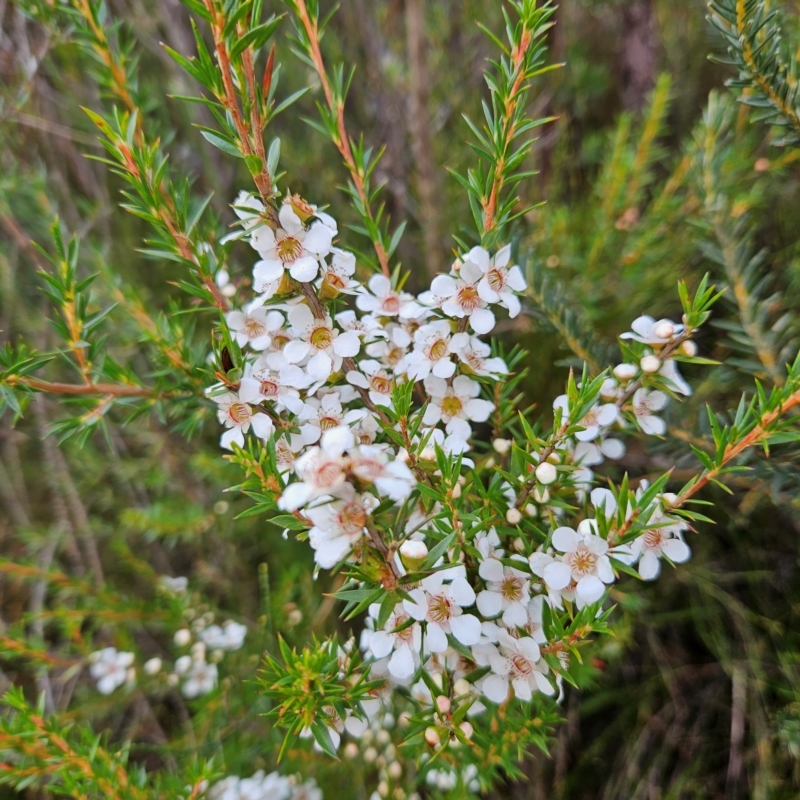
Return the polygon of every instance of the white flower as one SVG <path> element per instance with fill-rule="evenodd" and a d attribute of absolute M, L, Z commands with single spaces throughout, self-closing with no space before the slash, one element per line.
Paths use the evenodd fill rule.
<path fill-rule="evenodd" d="M 432 653 L 444 653 L 448 648 L 447 634 L 452 634 L 457 641 L 466 646 L 474 645 L 479 641 L 481 633 L 480 622 L 476 616 L 462 613 L 462 608 L 470 606 L 475 602 L 475 593 L 464 577 L 457 577 L 449 584 L 444 584 L 441 572 L 436 572 L 422 580 L 420 588 L 408 592 L 412 600 L 403 600 L 404 609 L 413 619 L 426 622 L 425 644 Z"/>
<path fill-rule="evenodd" d="M 341 367 L 342 359 L 355 356 L 360 348 L 360 339 L 356 331 L 348 331 L 340 334 L 334 329 L 330 317 L 326 315 L 325 319 L 316 319 L 307 304 L 293 306 L 288 315 L 295 339 L 287 344 L 283 349 L 283 354 L 289 364 L 297 364 L 309 358 L 306 368 L 310 376 L 316 381 L 325 381 L 335 371 Z"/>
<path fill-rule="evenodd" d="M 204 629 L 200 634 L 200 638 L 205 645 L 211 649 L 218 649 L 230 651 L 238 650 L 242 647 L 247 631 L 247 626 L 233 621 L 226 621 L 222 627 L 216 625 L 212 625 Z"/>
<path fill-rule="evenodd" d="M 309 531 L 309 542 L 315 553 L 315 562 L 325 569 L 329 569 L 346 557 L 354 544 L 364 535 L 369 516 L 378 503 L 377 498 L 369 494 L 358 495 L 349 483 L 342 487 L 343 498 L 326 504 L 306 509 L 305 514 L 315 526 Z"/>
<path fill-rule="evenodd" d="M 346 373 L 346 380 L 353 385 L 368 390 L 369 396 L 373 404 L 392 407 L 391 395 L 393 380 L 380 362 L 373 359 L 364 359 L 359 362 L 357 370 L 351 370 Z"/>
<path fill-rule="evenodd" d="M 251 230 L 250 241 L 252 247 L 258 251 L 262 259 L 259 277 L 263 281 L 273 281 L 282 279 L 284 269 L 288 268 L 292 278 L 300 282 L 310 282 L 317 276 L 320 261 L 331 251 L 332 241 L 336 230 L 318 219 L 313 222 L 307 230 L 289 202 L 284 202 L 279 212 L 279 219 L 282 227 L 275 231 L 265 224 Z"/>
<path fill-rule="evenodd" d="M 672 390 L 685 396 L 690 396 L 693 390 L 680 373 L 676 362 L 672 359 L 666 359 L 658 372 Z"/>
<path fill-rule="evenodd" d="M 534 639 L 529 637 L 514 638 L 501 628 L 498 632 L 498 648 L 492 647 L 488 652 L 489 665 L 492 671 L 482 683 L 482 692 L 489 699 L 497 703 L 506 702 L 510 683 L 517 698 L 524 701 L 530 701 L 535 689 L 549 696 L 556 692 L 544 675 L 549 671 L 546 662 L 540 661 L 540 648 Z"/>
<path fill-rule="evenodd" d="M 480 267 L 471 261 L 466 261 L 461 267 L 457 278 L 450 275 L 439 275 L 432 281 L 430 290 L 421 294 L 419 298 L 420 302 L 431 307 L 440 308 L 445 315 L 457 318 L 469 317 L 471 327 L 477 334 L 485 334 L 492 330 L 495 324 L 495 317 L 492 311 L 486 308 L 487 303 L 479 296 L 477 283 L 484 277 Z"/>
<path fill-rule="evenodd" d="M 660 509 L 656 509 L 650 519 L 648 524 L 652 526 L 630 544 L 631 563 L 639 559 L 638 572 L 644 580 L 653 580 L 658 576 L 661 566 L 660 559 L 663 555 L 675 564 L 687 562 L 691 555 L 690 549 L 683 539 L 682 533 L 688 526 L 684 521 L 666 517 Z"/>
<path fill-rule="evenodd" d="M 620 338 L 627 339 L 632 339 L 642 343 L 653 345 L 663 345 L 667 343 L 674 337 L 683 333 L 684 325 L 675 323 L 665 319 L 656 321 L 651 316 L 643 315 L 632 322 L 632 331 L 621 334 Z"/>
<path fill-rule="evenodd" d="M 385 329 L 387 336 L 386 340 L 373 342 L 367 345 L 365 349 L 368 355 L 379 360 L 388 368 L 394 370 L 403 360 L 412 341 L 412 337 L 403 325 L 395 323 L 389 323 Z"/>
<path fill-rule="evenodd" d="M 490 558 L 480 561 L 479 574 L 487 583 L 487 588 L 477 595 L 477 608 L 485 618 L 492 618 L 502 614 L 503 624 L 511 628 L 522 627 L 528 622 L 528 604 L 530 600 L 530 581 L 527 573 L 515 568 L 503 565 L 497 558 Z M 518 559 L 525 563 L 523 556 L 517 556 Z"/>
<path fill-rule="evenodd" d="M 216 665 L 212 663 L 208 663 L 202 660 L 193 661 L 182 689 L 184 696 L 190 699 L 209 693 L 216 687 L 218 676 L 218 671 Z"/>
<path fill-rule="evenodd" d="M 134 654 L 130 652 L 119 652 L 115 647 L 107 647 L 99 651 L 94 652 L 89 656 L 91 663 L 89 671 L 91 675 L 95 680 L 97 689 L 101 694 L 109 695 L 129 678 L 129 670 L 134 660 Z"/>
<path fill-rule="evenodd" d="M 478 398 L 481 385 L 465 376 L 457 376 L 450 385 L 444 380 L 430 374 L 424 381 L 424 386 L 431 398 L 423 418 L 423 424 L 434 426 L 440 421 L 445 423 L 447 433 L 455 436 L 465 442 L 472 433 L 468 422 L 485 422 L 494 409 L 494 403 Z"/>
<path fill-rule="evenodd" d="M 332 250 L 333 256 L 329 265 L 323 263 L 322 284 L 338 292 L 353 294 L 359 285 L 357 281 L 352 279 L 356 268 L 356 259 L 352 253 L 334 247 Z"/>
<path fill-rule="evenodd" d="M 527 632 L 537 643 L 542 644 L 546 643 L 547 639 L 543 627 L 543 606 L 546 601 L 544 595 L 536 595 L 530 601 L 528 605 L 528 620 L 524 627 Z"/>
<path fill-rule="evenodd" d="M 331 392 L 320 399 L 309 398 L 299 415 L 300 427 L 300 432 L 305 444 L 315 444 L 320 438 L 322 432 L 345 424 L 345 413 L 342 406 L 340 394 L 336 392 Z"/>
<path fill-rule="evenodd" d="M 167 591 L 172 592 L 177 594 L 181 594 L 185 592 L 188 586 L 188 578 L 182 576 L 180 577 L 174 577 L 163 575 L 159 578 L 159 585 Z"/>
<path fill-rule="evenodd" d="M 564 591 L 574 582 L 577 597 L 580 605 L 592 604 L 601 598 L 605 589 L 604 584 L 614 583 L 615 578 L 607 554 L 608 548 L 607 542 L 598 536 L 591 534 L 581 535 L 570 527 L 561 526 L 554 531 L 552 537 L 553 548 L 564 553 L 542 569 L 541 574 L 547 585 L 557 591 Z M 531 567 L 536 574 L 540 574 L 532 562 Z"/>
<path fill-rule="evenodd" d="M 231 311 L 226 314 L 226 321 L 229 328 L 235 335 L 236 340 L 241 348 L 248 344 L 255 350 L 263 350 L 271 345 L 271 332 L 280 329 L 283 323 L 283 317 L 280 312 L 268 309 L 262 306 L 258 306 L 244 311 L 236 310 Z"/>
<path fill-rule="evenodd" d="M 406 293 L 402 293 L 392 289 L 390 279 L 381 274 L 373 274 L 368 283 L 368 291 L 362 288 L 356 299 L 356 304 L 359 309 L 366 312 L 372 312 L 379 316 L 398 316 L 402 306 L 410 300 L 411 296 Z"/>
<path fill-rule="evenodd" d="M 304 405 L 299 395 L 298 389 L 307 387 L 311 381 L 302 369 L 294 365 L 287 365 L 279 371 L 272 371 L 261 356 L 256 362 L 247 364 L 239 388 L 239 399 L 245 403 L 257 405 L 265 401 L 273 404 L 275 411 L 279 413 L 285 408 L 297 415 L 302 412 Z"/>
<path fill-rule="evenodd" d="M 411 471 L 405 463 L 397 459 L 389 462 L 386 445 L 360 445 L 352 449 L 350 467 L 353 474 L 363 481 L 373 483 L 380 494 L 387 496 L 395 502 L 400 502 L 408 497 L 417 483 Z"/>
<path fill-rule="evenodd" d="M 348 462 L 343 453 L 353 446 L 353 435 L 347 427 L 341 426 L 324 432 L 321 438 L 320 446 L 311 448 L 295 461 L 295 470 L 300 480 L 288 485 L 278 501 L 278 507 L 287 511 L 294 511 L 314 498 L 332 493 L 340 488 L 346 479 L 345 468 Z"/>
<path fill-rule="evenodd" d="M 489 258 L 489 253 L 481 247 L 474 247 L 467 256 L 467 261 L 477 264 L 484 275 L 478 283 L 478 290 L 480 297 L 488 303 L 499 303 L 508 309 L 510 318 L 516 317 L 521 310 L 520 301 L 514 293 L 525 290 L 526 282 L 519 267 L 515 265 L 510 267 L 508 265 L 510 258 L 510 245 L 505 245 L 495 255 L 493 259 Z"/>
<path fill-rule="evenodd" d="M 618 415 L 618 409 L 614 403 L 597 404 L 588 410 L 582 419 L 576 423 L 585 429 L 576 433 L 575 438 L 579 441 L 590 441 L 596 438 L 603 427 L 608 427 L 614 423 Z M 567 395 L 558 396 L 553 404 L 554 409 L 562 409 L 562 419 L 568 419 L 569 411 Z"/>
<path fill-rule="evenodd" d="M 244 434 L 252 428 L 253 432 L 261 439 L 268 439 L 274 431 L 274 426 L 270 417 L 260 411 L 254 411 L 248 403 L 242 401 L 237 394 L 229 392 L 212 398 L 218 405 L 218 419 L 228 429 L 221 435 L 220 444 L 223 448 L 232 449 L 232 444 L 236 444 L 240 447 L 244 447 Z"/>
<path fill-rule="evenodd" d="M 444 379 L 451 378 L 455 371 L 455 365 L 451 359 L 453 349 L 452 344 L 450 322 L 443 320 L 437 320 L 421 326 L 414 334 L 414 350 L 405 357 L 402 367 L 412 380 L 422 380 L 432 373 L 436 377 Z"/>
<path fill-rule="evenodd" d="M 466 332 L 453 334 L 450 347 L 464 364 L 475 374 L 479 376 L 496 378 L 508 373 L 508 368 L 504 360 L 498 357 L 491 357 L 491 347 L 476 337 L 471 337 Z"/>
<path fill-rule="evenodd" d="M 660 391 L 651 391 L 641 387 L 634 394 L 632 400 L 632 407 L 637 423 L 644 433 L 652 435 L 663 435 L 666 430 L 666 422 L 652 412 L 663 410 L 669 401 L 668 395 Z"/>
<path fill-rule="evenodd" d="M 420 624 L 412 620 L 405 611 L 402 604 L 398 604 L 392 613 L 383 629 L 373 632 L 369 640 L 369 647 L 375 657 L 381 659 L 392 654 L 388 664 L 388 670 L 393 677 L 399 680 L 405 680 L 411 677 L 417 668 L 421 646 L 422 633 Z"/>

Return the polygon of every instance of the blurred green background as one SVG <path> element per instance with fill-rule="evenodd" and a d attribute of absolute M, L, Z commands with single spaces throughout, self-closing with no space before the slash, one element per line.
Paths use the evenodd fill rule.
<path fill-rule="evenodd" d="M 530 159 L 539 174 L 522 185 L 526 201 L 546 202 L 517 228 L 520 256 L 532 260 L 541 279 L 524 315 L 499 333 L 529 348 L 527 390 L 545 414 L 578 356 L 564 345 L 574 326 L 600 366 L 617 335 L 640 313 L 678 316 L 677 278 L 695 284 L 707 270 L 721 283 L 732 282 L 736 265 L 765 250 L 757 271 L 768 344 L 779 357 L 794 351 L 800 271 L 797 158 L 770 143 L 770 134 L 722 88 L 730 70 L 707 59 L 723 49 L 699 0 L 563 0 L 551 38 L 551 58 L 565 66 L 540 80 L 532 94 L 532 115 L 558 117 L 543 130 Z M 791 798 L 800 795 L 799 453 L 783 452 L 772 462 L 757 456 L 731 496 L 714 490 L 716 525 L 703 525 L 689 538 L 695 557 L 651 586 L 629 582 L 611 594 L 618 604 L 616 634 L 597 644 L 583 666 L 581 691 L 567 691 L 563 723 L 548 755 L 534 753 L 524 763 L 526 779 L 500 788 L 492 797 L 539 799 Z M 213 420 L 189 442 L 153 417 L 125 426 L 119 414 L 81 447 L 41 435 L 62 413 L 57 402 L 39 397 L 16 428 L 0 418 L 0 544 L 5 559 L 23 558 L 79 576 L 97 571 L 126 598 L 146 597 L 153 572 L 188 575 L 204 601 L 265 631 L 274 623 L 293 644 L 336 628 L 336 609 L 323 595 L 331 579 L 312 580 L 310 553 L 261 518 L 233 519 L 249 501 L 222 492 L 242 477 L 219 457 Z M 48 226 L 56 213 L 82 241 L 83 270 L 116 276 L 154 310 L 179 297 L 177 265 L 148 260 L 138 252 L 147 228 L 118 208 L 120 181 L 85 155 L 101 155 L 90 123 L 78 107 L 100 105 L 89 62 L 66 36 L 49 35 L 12 2 L 0 2 L 0 340 L 26 338 L 45 350 L 54 343 L 36 273 L 43 261 L 29 241 L 48 242 Z M 496 31 L 502 24 L 499 3 L 462 0 L 343 0 L 324 40 L 328 55 L 357 65 L 347 111 L 351 128 L 387 151 L 378 168 L 391 218 L 409 223 L 398 253 L 416 289 L 449 263 L 453 235 L 469 222 L 466 197 L 447 171 L 472 164 L 462 113 L 479 119 L 483 65 L 493 48 L 475 20 Z M 190 80 L 160 48 L 161 41 L 186 54 L 194 52 L 187 14 L 176 0 L 110 0 L 108 9 L 139 54 L 138 93 L 168 152 L 174 173 L 190 175 L 197 193 L 213 192 L 212 209 L 227 225 L 232 219 L 229 203 L 249 179 L 243 167 L 206 143 L 191 123 L 204 121 L 203 110 L 169 96 L 195 93 Z M 273 764 L 276 737 L 252 711 L 260 701 L 248 682 L 269 634 L 251 634 L 222 709 L 211 708 L 189 723 L 173 700 L 120 712 L 78 689 L 73 715 L 135 742 L 134 757 L 150 767 L 168 766 L 168 757 L 225 746 L 227 771 L 244 775 Z M 696 388 L 668 442 L 633 449 L 606 474 L 648 475 L 676 465 L 679 474 L 696 466 L 687 443 L 705 434 L 703 402 L 711 397 L 718 412 L 733 406 L 754 375 L 768 384 L 775 379 L 741 331 L 742 307 L 725 300 L 701 343 L 705 355 L 726 363 L 688 376 Z M 337 154 L 300 116 L 314 116 L 314 91 L 276 122 L 289 189 L 329 208 L 341 225 L 355 219 L 334 188 L 346 179 Z M 369 797 L 370 766 L 330 764 L 299 749 L 288 754 L 291 767 L 316 776 L 329 797 Z M 34 587 L 4 577 L 0 581 L 0 617 L 5 631 L 39 603 Z M 145 375 L 150 368 L 130 322 L 122 314 L 110 322 L 117 356 Z M 283 93 L 315 81 L 292 55 L 284 37 L 278 48 Z M 3 650 L 2 681 L 37 687 L 34 672 Z M 701 121 L 711 90 L 718 90 L 725 131 Z M 708 149 L 720 160 L 712 182 L 722 210 L 709 210 Z M 235 251 L 231 274 L 247 277 L 251 266 L 244 248 Z M 201 354 L 209 341 L 201 320 L 186 344 Z M 797 29 L 796 4 L 785 4 L 787 33 Z M 86 612 L 82 631 L 101 626 Z M 218 727 L 233 714 L 233 730 Z M 131 633 L 140 649 L 153 646 Z"/>

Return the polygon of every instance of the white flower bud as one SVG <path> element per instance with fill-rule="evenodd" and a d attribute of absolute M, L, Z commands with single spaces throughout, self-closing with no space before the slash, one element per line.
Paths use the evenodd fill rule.
<path fill-rule="evenodd" d="M 635 377 L 638 372 L 636 365 L 628 363 L 618 364 L 614 369 L 613 373 L 618 380 L 623 381 L 628 381 Z"/>
<path fill-rule="evenodd" d="M 428 549 L 424 542 L 416 540 L 410 539 L 401 544 L 399 551 L 404 566 L 411 570 L 416 570 L 421 566 L 428 554 Z"/>
<path fill-rule="evenodd" d="M 675 331 L 673 323 L 667 320 L 663 320 L 656 325 L 654 331 L 655 336 L 661 339 L 668 339 L 672 337 Z"/>
<path fill-rule="evenodd" d="M 530 517 L 534 517 L 538 515 L 538 510 L 533 503 L 527 503 L 524 508 L 525 513 Z M 534 494 L 537 493 L 535 489 Z"/>
<path fill-rule="evenodd" d="M 345 746 L 343 751 L 344 757 L 350 759 L 356 759 L 359 755 L 359 750 L 358 745 L 354 742 L 348 742 Z"/>
<path fill-rule="evenodd" d="M 462 492 L 462 487 L 460 483 L 456 483 L 451 490 L 451 496 L 453 499 L 457 499 L 461 496 Z"/>
<path fill-rule="evenodd" d="M 212 663 L 219 663 L 223 660 L 224 656 L 224 651 L 221 649 L 214 649 L 211 653 L 208 660 Z"/>
<path fill-rule="evenodd" d="M 682 343 L 681 348 L 682 352 L 689 357 L 693 357 L 697 354 L 698 348 L 695 342 L 687 340 Z"/>
<path fill-rule="evenodd" d="M 411 720 L 411 716 L 410 712 L 404 711 L 400 715 L 398 719 L 398 723 L 401 728 L 407 728 L 410 724 Z"/>
<path fill-rule="evenodd" d="M 192 660 L 190 656 L 182 656 L 175 661 L 174 667 L 174 671 L 176 675 L 181 675 L 185 673 L 191 668 Z"/>
<path fill-rule="evenodd" d="M 506 519 L 510 525 L 516 525 L 520 522 L 522 518 L 522 514 L 518 509 L 514 508 L 510 508 L 506 513 Z"/>
<path fill-rule="evenodd" d="M 523 552 L 525 548 L 525 543 L 521 537 L 517 537 L 513 540 L 512 545 L 513 549 L 517 552 Z"/>
<path fill-rule="evenodd" d="M 438 710 L 441 714 L 445 715 L 449 713 L 451 707 L 451 703 L 449 698 L 445 696 L 438 696 L 436 699 L 436 706 Z"/>
<path fill-rule="evenodd" d="M 288 613 L 287 620 L 288 624 L 292 627 L 296 626 L 302 622 L 303 618 L 303 612 L 299 609 L 294 609 Z"/>
<path fill-rule="evenodd" d="M 545 485 L 553 483 L 557 477 L 557 470 L 555 466 L 547 461 L 538 465 L 535 471 L 536 478 L 541 483 Z"/>
<path fill-rule="evenodd" d="M 502 455 L 508 452 L 511 447 L 512 442 L 507 439 L 498 438 L 493 441 L 493 448 L 498 454 Z"/>
<path fill-rule="evenodd" d="M 640 362 L 641 369 L 646 373 L 650 374 L 658 372 L 661 366 L 661 362 L 659 358 L 653 355 L 647 355 L 642 358 Z"/>
<path fill-rule="evenodd" d="M 491 469 L 494 468 L 496 462 L 495 462 L 494 458 L 490 456 L 487 460 L 486 459 L 485 465 L 487 469 Z"/>
<path fill-rule="evenodd" d="M 556 452 L 552 452 L 547 456 L 546 461 L 552 464 L 557 465 L 561 463 L 561 456 Z"/>
<path fill-rule="evenodd" d="M 204 661 L 206 653 L 206 645 L 202 642 L 197 642 L 192 646 L 191 651 L 192 658 L 196 661 Z"/>
<path fill-rule="evenodd" d="M 376 736 L 376 740 L 379 744 L 384 745 L 388 744 L 391 739 L 390 735 L 387 730 L 380 729 Z"/>
<path fill-rule="evenodd" d="M 389 793 L 389 787 L 387 781 L 381 781 L 378 785 L 377 790 L 378 794 L 382 797 L 387 797 Z"/>
<path fill-rule="evenodd" d="M 472 736 L 473 732 L 473 727 L 468 721 L 464 721 L 460 726 L 461 731 L 469 740 Z"/>
<path fill-rule="evenodd" d="M 438 672 L 431 676 L 431 677 L 436 686 L 441 690 L 443 683 L 443 678 L 441 673 Z"/>
<path fill-rule="evenodd" d="M 177 674 L 171 674 L 167 676 L 167 684 L 171 687 L 176 687 L 179 681 L 179 678 Z"/>
<path fill-rule="evenodd" d="M 550 498 L 549 491 L 545 488 L 539 487 L 537 486 L 533 492 L 533 499 L 538 503 L 543 504 L 547 504 Z"/>
<path fill-rule="evenodd" d="M 159 657 L 155 657 L 148 660 L 143 666 L 143 670 L 146 674 L 151 676 L 156 674 L 161 671 L 162 665 L 162 661 Z"/>
<path fill-rule="evenodd" d="M 192 638 L 191 633 L 188 629 L 182 628 L 175 632 L 174 637 L 174 641 L 177 646 L 183 647 L 189 644 Z"/>
<path fill-rule="evenodd" d="M 430 446 L 426 446 L 420 454 L 420 459 L 427 461 L 434 461 L 436 457 L 435 449 Z"/>
<path fill-rule="evenodd" d="M 364 752 L 363 757 L 365 762 L 370 763 L 374 762 L 376 759 L 378 754 L 376 749 L 372 747 L 368 747 Z"/>
<path fill-rule="evenodd" d="M 424 737 L 427 744 L 431 747 L 435 747 L 439 745 L 441 740 L 438 731 L 432 727 L 428 727 L 425 732 Z"/>
<path fill-rule="evenodd" d="M 394 761 L 388 766 L 387 773 L 390 779 L 396 780 L 402 777 L 403 772 L 402 765 L 398 761 Z"/>
<path fill-rule="evenodd" d="M 455 696 L 461 696 L 466 695 L 471 693 L 471 684 L 467 680 L 463 678 L 459 678 L 454 682 L 453 689 Z"/>

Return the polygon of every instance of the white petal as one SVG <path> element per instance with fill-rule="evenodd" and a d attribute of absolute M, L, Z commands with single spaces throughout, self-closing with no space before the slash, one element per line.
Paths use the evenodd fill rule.
<path fill-rule="evenodd" d="M 333 370 L 333 363 L 331 358 L 325 352 L 319 351 L 312 357 L 307 366 L 307 370 L 309 375 L 316 380 L 323 381 L 327 380 Z"/>
<path fill-rule="evenodd" d="M 274 425 L 270 417 L 262 413 L 253 414 L 251 421 L 252 429 L 256 436 L 262 439 L 267 439 L 274 433 Z"/>
<path fill-rule="evenodd" d="M 380 629 L 372 633 L 369 642 L 370 649 L 375 657 L 380 659 L 389 655 L 392 651 L 394 647 L 395 635 L 390 635 Z"/>
<path fill-rule="evenodd" d="M 572 577 L 572 573 L 570 567 L 562 562 L 555 561 L 544 568 L 542 576 L 546 583 L 550 588 L 558 591 L 564 589 L 570 584 Z"/>
<path fill-rule="evenodd" d="M 402 644 L 394 653 L 388 664 L 388 669 L 391 675 L 399 680 L 404 680 L 413 675 L 415 668 L 414 658 L 411 649 L 407 644 Z"/>
<path fill-rule="evenodd" d="M 515 265 L 510 268 L 507 273 L 507 285 L 512 289 L 516 291 L 522 291 L 526 289 L 527 285 L 526 281 L 519 267 Z"/>
<path fill-rule="evenodd" d="M 335 338 L 333 342 L 333 349 L 336 354 L 344 358 L 350 358 L 354 356 L 359 352 L 360 346 L 360 339 L 358 335 L 355 331 L 348 331 Z"/>
<path fill-rule="evenodd" d="M 501 704 L 507 699 L 508 691 L 508 680 L 498 675 L 488 675 L 482 685 L 482 692 L 488 699 L 496 703 Z"/>
<path fill-rule="evenodd" d="M 467 607 L 473 604 L 476 598 L 474 590 L 464 577 L 458 577 L 453 580 L 449 587 L 449 596 L 456 604 L 462 607 Z"/>
<path fill-rule="evenodd" d="M 576 591 L 581 600 L 587 604 L 593 603 L 601 598 L 605 590 L 604 585 L 600 579 L 594 576 L 588 575 L 582 578 L 578 581 Z"/>
<path fill-rule="evenodd" d="M 306 342 L 298 340 L 294 340 L 286 344 L 282 352 L 284 357 L 288 363 L 293 364 L 299 363 L 301 361 L 307 356 L 310 351 L 310 345 Z"/>
<path fill-rule="evenodd" d="M 475 308 L 470 316 L 470 324 L 473 330 L 479 334 L 485 334 L 490 332 L 495 326 L 495 317 L 492 311 L 488 309 Z"/>
<path fill-rule="evenodd" d="M 520 602 L 514 602 L 505 611 L 503 615 L 503 622 L 506 626 L 511 628 L 522 627 L 527 624 L 528 620 L 526 608 Z"/>
<path fill-rule="evenodd" d="M 465 258 L 478 266 L 482 272 L 486 272 L 489 268 L 490 264 L 490 255 L 483 247 L 477 246 L 471 249 Z"/>
<path fill-rule="evenodd" d="M 578 534 L 570 527 L 563 526 L 558 528 L 553 532 L 552 539 L 553 547 L 562 552 L 572 552 L 577 548 L 580 541 Z"/>
<path fill-rule="evenodd" d="M 446 634 L 440 626 L 434 623 L 428 622 L 426 632 L 426 643 L 429 650 L 433 653 L 444 653 L 448 648 L 448 644 Z"/>
<path fill-rule="evenodd" d="M 222 435 L 220 441 L 220 446 L 226 449 L 233 450 L 232 444 L 235 444 L 242 448 L 244 447 L 244 435 L 241 428 L 237 426 L 226 430 Z"/>
<path fill-rule="evenodd" d="M 451 618 L 450 625 L 453 636 L 462 644 L 466 646 L 470 646 L 478 643 L 481 636 L 481 624 L 477 617 L 470 614 L 463 615 Z"/>
<path fill-rule="evenodd" d="M 517 698 L 523 701 L 530 701 L 532 696 L 532 691 L 527 679 L 519 678 L 512 681 L 512 685 Z"/>
<path fill-rule="evenodd" d="M 500 560 L 496 558 L 488 558 L 480 562 L 479 571 L 480 577 L 488 581 L 498 582 L 503 580 L 504 576 L 504 569 Z"/>
<path fill-rule="evenodd" d="M 317 260 L 310 256 L 305 256 L 296 260 L 291 266 L 289 270 L 292 278 L 302 283 L 306 283 L 311 281 L 317 276 L 319 269 L 319 265 Z"/>
<path fill-rule="evenodd" d="M 656 578 L 660 571 L 660 562 L 656 554 L 651 549 L 647 549 L 641 559 L 639 566 L 639 572 L 642 578 L 646 580 L 652 580 Z"/>
<path fill-rule="evenodd" d="M 278 280 L 283 277 L 284 269 L 284 264 L 279 260 L 273 259 L 259 261 L 255 265 L 253 271 L 253 275 L 256 281 L 260 281 L 264 283 L 269 283 Z"/>
<path fill-rule="evenodd" d="M 689 560 L 691 553 L 690 549 L 686 543 L 679 539 L 669 539 L 662 544 L 662 551 L 669 559 L 675 563 L 683 563 Z"/>
<path fill-rule="evenodd" d="M 413 601 L 403 600 L 403 606 L 407 614 L 416 620 L 424 620 L 427 613 L 427 603 L 425 593 L 420 589 L 415 589 L 408 593 Z"/>
<path fill-rule="evenodd" d="M 480 613 L 485 617 L 491 618 L 499 615 L 502 610 L 502 598 L 499 592 L 486 590 L 481 592 L 477 595 L 477 607 Z"/>
<path fill-rule="evenodd" d="M 434 278 L 431 284 L 431 290 L 433 294 L 439 297 L 450 297 L 456 293 L 457 287 L 455 280 L 448 275 L 439 275 Z"/>
<path fill-rule="evenodd" d="M 666 424 L 664 420 L 659 417 L 649 415 L 647 416 L 638 417 L 637 420 L 642 431 L 647 434 L 660 436 L 664 434 L 666 430 Z"/>
<path fill-rule="evenodd" d="M 330 251 L 334 232 L 326 225 L 321 222 L 313 222 L 303 241 L 303 246 L 304 250 L 317 256 L 322 257 L 326 256 Z"/>

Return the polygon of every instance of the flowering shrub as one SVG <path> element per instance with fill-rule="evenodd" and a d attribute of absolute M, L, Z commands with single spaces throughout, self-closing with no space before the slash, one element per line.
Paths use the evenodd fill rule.
<path fill-rule="evenodd" d="M 554 8 L 528 0 L 508 3 L 505 36 L 489 34 L 499 53 L 487 68 L 483 123 L 467 121 L 477 162 L 455 178 L 467 194 L 473 220 L 456 232 L 449 270 L 426 279 L 396 258 L 404 226 L 390 227 L 374 174 L 380 156 L 347 130 L 344 109 L 350 80 L 341 66 L 327 67 L 320 44 L 326 23 L 315 0 L 287 0 L 293 50 L 320 86 L 319 120 L 310 123 L 338 149 L 348 173 L 347 195 L 358 222 L 340 230 L 336 196 L 305 198 L 291 190 L 294 175 L 280 173 L 282 143 L 265 132 L 304 92 L 281 96 L 274 46 L 281 17 L 263 20 L 262 3 L 182 0 L 195 22 L 196 53 L 167 52 L 201 88 L 206 120 L 199 130 L 224 156 L 242 161 L 253 182 L 231 199 L 231 228 L 224 234 L 183 180 L 173 177 L 134 90 L 135 59 L 107 28 L 105 6 L 91 0 L 53 6 L 28 3 L 27 12 L 56 31 L 68 24 L 74 37 L 98 57 L 98 83 L 112 99 L 107 112 L 86 111 L 102 135 L 108 163 L 124 183 L 125 207 L 148 225 L 147 255 L 176 262 L 211 351 L 191 347 L 173 317 L 153 322 L 135 302 L 132 311 L 157 355 L 146 375 L 106 353 L 101 330 L 113 308 L 96 309 L 91 278 L 78 278 L 79 248 L 55 222 L 49 266 L 41 271 L 46 293 L 61 312 L 54 324 L 79 380 L 69 383 L 38 378 L 52 357 L 9 342 L 0 362 L 3 407 L 21 419 L 42 392 L 78 400 L 83 411 L 56 424 L 56 433 L 85 443 L 113 409 L 135 418 L 150 412 L 185 434 L 194 433 L 211 407 L 217 414 L 221 455 L 239 470 L 237 490 L 252 501 L 244 515 L 260 517 L 312 548 L 314 576 L 328 583 L 349 633 L 292 646 L 275 630 L 256 632 L 234 619 L 220 617 L 190 585 L 194 577 L 158 577 L 151 606 L 166 644 L 156 656 L 138 637 L 115 635 L 111 614 L 105 631 L 80 640 L 84 651 L 70 668 L 85 668 L 94 691 L 103 698 L 137 691 L 139 685 L 212 720 L 210 736 L 244 723 L 224 707 L 219 684 L 257 680 L 258 692 L 238 713 L 268 718 L 281 735 L 280 753 L 303 747 L 376 765 L 378 797 L 410 798 L 419 787 L 466 796 L 489 788 L 533 746 L 546 750 L 567 685 L 577 685 L 584 653 L 597 636 L 612 632 L 618 582 L 649 581 L 688 562 L 701 493 L 742 469 L 739 459 L 750 448 L 788 445 L 798 439 L 793 408 L 800 403 L 800 360 L 788 345 L 769 389 L 759 383 L 727 421 L 710 410 L 710 441 L 690 444 L 697 461 L 688 477 L 667 468 L 634 477 L 605 469 L 665 433 L 694 386 L 680 371 L 713 366 L 696 342 L 722 294 L 709 278 L 676 284 L 681 321 L 639 315 L 621 324 L 616 357 L 599 364 L 587 348 L 549 410 L 533 409 L 525 395 L 526 350 L 497 334 L 531 302 L 548 309 L 541 275 L 522 243 L 529 211 L 519 196 L 535 129 L 550 121 L 528 118 L 531 82 L 548 71 L 545 43 Z M 4 779 L 18 787 L 49 778 L 65 792 L 145 797 L 149 776 L 127 777 L 126 756 L 81 733 L 74 742 L 62 737 L 49 706 L 32 707 L 18 690 L 7 695 Z M 158 791 L 171 798 L 320 798 L 314 776 L 252 770 L 245 778 L 221 771 L 212 759 L 175 768 Z M 116 598 L 103 595 L 102 577 L 90 592 L 96 612 L 113 610 Z M 239 652 L 256 635 L 265 652 L 259 670 Z M 550 323 L 572 337 L 576 326 L 556 312 Z M 273 627 L 291 627 L 293 608 Z M 46 650 L 33 649 L 34 659 L 47 664 Z M 235 271 L 233 255 L 249 268 Z"/>

